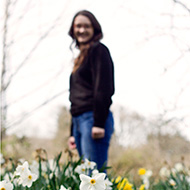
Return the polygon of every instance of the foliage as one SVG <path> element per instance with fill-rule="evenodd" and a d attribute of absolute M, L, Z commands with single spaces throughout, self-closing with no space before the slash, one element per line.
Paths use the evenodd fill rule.
<path fill-rule="evenodd" d="M 15 161 L 11 159 L 5 160 L 1 154 L 1 176 L 0 189 L 11 190 L 11 189 L 18 190 L 27 190 L 29 189 L 34 190 L 38 189 L 39 190 L 89 190 L 93 189 L 104 190 L 150 190 L 186 190 L 190 189 L 190 169 L 182 163 L 178 163 L 172 168 L 167 168 L 165 167 L 161 168 L 159 181 L 153 178 L 151 170 L 147 170 L 144 168 L 140 168 L 137 172 L 141 181 L 141 184 L 137 184 L 130 176 L 118 176 L 114 178 L 110 173 L 106 175 L 103 171 L 111 169 L 109 168 L 102 168 L 99 172 L 96 168 L 96 163 L 90 161 L 86 159 L 73 160 L 72 152 L 68 151 L 69 155 L 67 163 L 61 163 L 60 160 L 62 153 L 57 155 L 54 160 L 48 160 L 47 157 L 46 151 L 42 149 L 38 149 L 36 152 L 36 160 L 29 164 L 27 161 L 21 160 Z"/>

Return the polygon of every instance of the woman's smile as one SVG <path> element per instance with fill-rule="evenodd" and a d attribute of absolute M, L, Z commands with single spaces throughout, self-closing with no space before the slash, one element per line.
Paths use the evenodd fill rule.
<path fill-rule="evenodd" d="M 93 38 L 94 34 L 94 30 L 92 26 L 91 22 L 88 18 L 88 17 L 82 15 L 78 15 L 75 19 L 74 24 L 74 33 L 75 37 L 79 44 L 84 44 L 89 43 L 92 38 Z"/>

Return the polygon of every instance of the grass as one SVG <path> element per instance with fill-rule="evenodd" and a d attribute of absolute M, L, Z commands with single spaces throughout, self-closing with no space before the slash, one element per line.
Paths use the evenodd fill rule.
<path fill-rule="evenodd" d="M 122 176 L 128 173 L 134 177 L 134 179 L 138 178 L 137 173 L 138 168 L 143 167 L 149 169 L 153 171 L 155 177 L 158 175 L 159 171 L 162 166 L 167 165 L 173 166 L 175 163 L 183 161 L 187 163 L 190 158 L 190 143 L 188 142 L 180 136 L 171 136 L 165 135 L 158 138 L 154 136 L 150 136 L 147 144 L 143 144 L 137 147 L 130 147 L 126 148 L 118 145 L 116 137 L 114 136 L 111 142 L 109 154 L 109 161 L 108 163 L 112 168 L 113 175 L 120 175 Z M 67 158 L 67 152 L 65 152 L 67 149 L 67 137 L 60 136 L 59 134 L 59 138 L 51 139 L 45 139 L 27 138 L 25 137 L 21 139 L 15 136 L 7 136 L 2 142 L 3 148 L 2 150 L 5 157 L 10 157 L 14 159 L 24 158 L 29 161 L 35 158 L 35 150 L 40 148 L 46 150 L 49 159 L 54 158 L 54 156 L 63 151 L 62 158 L 63 163 Z M 74 157 L 78 159 L 77 151 L 73 151 Z"/>

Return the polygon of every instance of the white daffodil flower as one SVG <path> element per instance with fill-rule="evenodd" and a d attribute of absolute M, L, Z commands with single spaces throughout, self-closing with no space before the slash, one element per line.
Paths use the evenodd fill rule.
<path fill-rule="evenodd" d="M 175 168 L 171 168 L 171 173 L 175 178 L 176 176 L 177 170 Z"/>
<path fill-rule="evenodd" d="M 9 172 L 10 173 L 6 173 L 3 178 L 5 180 L 8 182 L 12 182 L 11 181 L 13 178 L 13 174 Z"/>
<path fill-rule="evenodd" d="M 86 175 L 82 174 L 80 174 L 80 178 L 81 182 L 80 186 L 80 190 L 104 190 L 106 189 L 105 180 L 104 181 L 106 174 L 104 173 L 100 173 L 94 176 L 95 177 L 90 177 Z"/>
<path fill-rule="evenodd" d="M 142 180 L 147 182 L 148 180 L 149 182 L 149 179 L 152 175 L 152 171 L 151 170 L 147 170 L 145 174 L 141 176 Z"/>
<path fill-rule="evenodd" d="M 30 166 L 30 170 L 33 174 L 34 173 L 39 176 L 39 163 L 37 161 L 33 160 L 31 165 Z"/>
<path fill-rule="evenodd" d="M 54 175 L 54 173 L 50 173 L 49 176 L 50 179 L 52 179 Z"/>
<path fill-rule="evenodd" d="M 182 172 L 184 169 L 184 167 L 182 163 L 176 163 L 174 167 L 177 171 L 178 172 Z"/>
<path fill-rule="evenodd" d="M 114 184 L 107 178 L 106 177 L 105 182 L 106 190 L 112 190 L 112 187 L 110 187 Z"/>
<path fill-rule="evenodd" d="M 13 183 L 15 186 L 17 184 L 18 178 L 14 178 L 15 176 L 13 173 L 9 172 L 5 174 L 3 178 L 4 181 L 5 179 L 5 181 Z M 0 190 L 1 190 L 1 189 L 0 188 Z"/>
<path fill-rule="evenodd" d="M 79 174 L 86 174 L 87 169 L 85 164 L 80 164 L 82 165 L 78 165 L 75 169 L 75 172 Z"/>
<path fill-rule="evenodd" d="M 190 185 L 190 176 L 186 176 L 186 180 Z"/>
<path fill-rule="evenodd" d="M 9 182 L 8 182 L 5 180 L 1 181 L 0 182 L 0 190 L 13 190 L 13 184 Z"/>
<path fill-rule="evenodd" d="M 143 184 L 145 185 L 145 189 L 148 189 L 150 185 L 149 179 L 148 178 L 144 178 L 146 179 L 143 179 Z"/>
<path fill-rule="evenodd" d="M 92 177 L 98 174 L 100 172 L 96 169 L 92 171 Z"/>
<path fill-rule="evenodd" d="M 22 180 L 21 179 L 22 182 L 22 184 L 25 188 L 25 186 L 30 187 L 31 187 L 33 182 L 36 181 L 36 180 L 38 176 L 37 175 L 33 173 L 28 170 L 29 171 L 27 171 L 21 174 L 23 175 L 20 176 Z"/>
<path fill-rule="evenodd" d="M 90 161 L 87 159 L 86 158 L 84 163 L 86 166 L 86 168 L 90 169 L 94 169 L 94 168 L 96 165 L 96 163 L 92 161 Z"/>
<path fill-rule="evenodd" d="M 145 175 L 148 179 L 149 178 L 152 176 L 153 172 L 151 170 L 147 170 Z"/>
<path fill-rule="evenodd" d="M 22 165 L 18 165 L 16 169 L 16 173 L 15 171 L 16 175 L 22 175 L 22 173 L 29 171 L 29 165 L 27 161 L 25 161 Z"/>
<path fill-rule="evenodd" d="M 0 153 L 0 164 L 3 164 L 5 161 L 3 157 L 3 155 L 4 154 Z"/>
<path fill-rule="evenodd" d="M 159 173 L 161 177 L 169 177 L 170 175 L 170 171 L 165 167 L 163 167 L 161 168 Z"/>
<path fill-rule="evenodd" d="M 170 179 L 169 182 L 171 186 L 175 186 L 176 184 L 176 182 L 172 179 Z"/>
<path fill-rule="evenodd" d="M 55 170 L 56 166 L 56 163 L 54 159 L 50 159 L 49 161 L 48 159 L 50 170 L 53 170 L 51 171 Z"/>
<path fill-rule="evenodd" d="M 67 189 L 62 185 L 61 184 L 60 190 L 69 190 Z"/>

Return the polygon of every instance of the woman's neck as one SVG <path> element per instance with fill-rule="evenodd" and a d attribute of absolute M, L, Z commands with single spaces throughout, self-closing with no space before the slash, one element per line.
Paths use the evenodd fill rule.
<path fill-rule="evenodd" d="M 79 48 L 81 52 L 82 51 L 85 49 L 88 49 L 90 45 L 89 43 L 87 44 L 80 44 Z"/>

